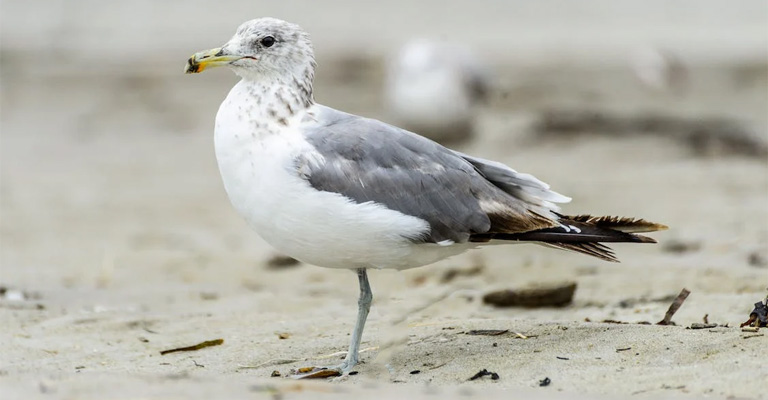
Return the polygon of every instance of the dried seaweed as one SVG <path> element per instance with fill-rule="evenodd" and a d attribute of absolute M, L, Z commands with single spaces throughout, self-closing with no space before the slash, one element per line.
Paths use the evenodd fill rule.
<path fill-rule="evenodd" d="M 220 345 L 224 343 L 224 339 L 216 339 L 202 342 L 195 345 L 183 347 L 160 351 L 160 355 L 165 355 L 170 353 L 179 352 L 196 351 L 205 348 Z"/>

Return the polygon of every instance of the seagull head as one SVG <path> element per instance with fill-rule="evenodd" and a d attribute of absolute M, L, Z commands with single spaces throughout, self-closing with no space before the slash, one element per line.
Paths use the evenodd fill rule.
<path fill-rule="evenodd" d="M 221 47 L 199 52 L 190 57 L 185 68 L 185 73 L 199 73 L 210 67 L 228 66 L 237 74 L 246 79 L 258 80 L 270 76 L 292 76 L 311 79 L 314 73 L 315 64 L 313 48 L 308 34 L 295 24 L 273 18 L 260 18 L 245 22 L 239 26 L 234 36 Z"/>

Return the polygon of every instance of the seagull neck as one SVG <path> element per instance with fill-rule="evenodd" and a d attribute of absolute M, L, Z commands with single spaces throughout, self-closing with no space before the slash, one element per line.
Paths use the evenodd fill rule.
<path fill-rule="evenodd" d="M 243 90 L 240 92 L 255 102 L 257 108 L 260 112 L 261 116 L 283 124 L 298 113 L 310 107 L 314 104 L 312 89 L 312 76 L 305 75 L 303 79 L 299 79 L 294 76 L 281 76 L 255 80 L 244 78 L 239 84 Z"/>

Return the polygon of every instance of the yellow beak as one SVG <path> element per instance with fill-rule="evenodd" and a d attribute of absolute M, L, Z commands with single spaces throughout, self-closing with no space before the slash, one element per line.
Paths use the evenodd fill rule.
<path fill-rule="evenodd" d="M 223 66 L 243 58 L 243 56 L 229 55 L 223 54 L 221 47 L 212 49 L 196 53 L 188 59 L 185 69 L 185 73 L 189 74 L 194 73 L 199 73 L 208 68 Z"/>

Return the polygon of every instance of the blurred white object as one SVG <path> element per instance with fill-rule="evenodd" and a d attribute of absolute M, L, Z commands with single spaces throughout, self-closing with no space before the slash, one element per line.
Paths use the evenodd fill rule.
<path fill-rule="evenodd" d="M 465 48 L 418 38 L 404 45 L 397 56 L 388 67 L 384 93 L 386 106 L 393 123 L 439 142 L 448 142 L 464 140 L 473 135 L 477 105 L 485 100 L 489 86 L 489 75 L 486 69 L 478 59 Z"/>
<path fill-rule="evenodd" d="M 633 69 L 639 80 L 646 86 L 659 91 L 682 93 L 687 87 L 688 73 L 687 68 L 681 59 L 675 54 L 669 51 L 653 47 L 646 47 L 637 50 L 632 54 L 630 62 Z"/>

